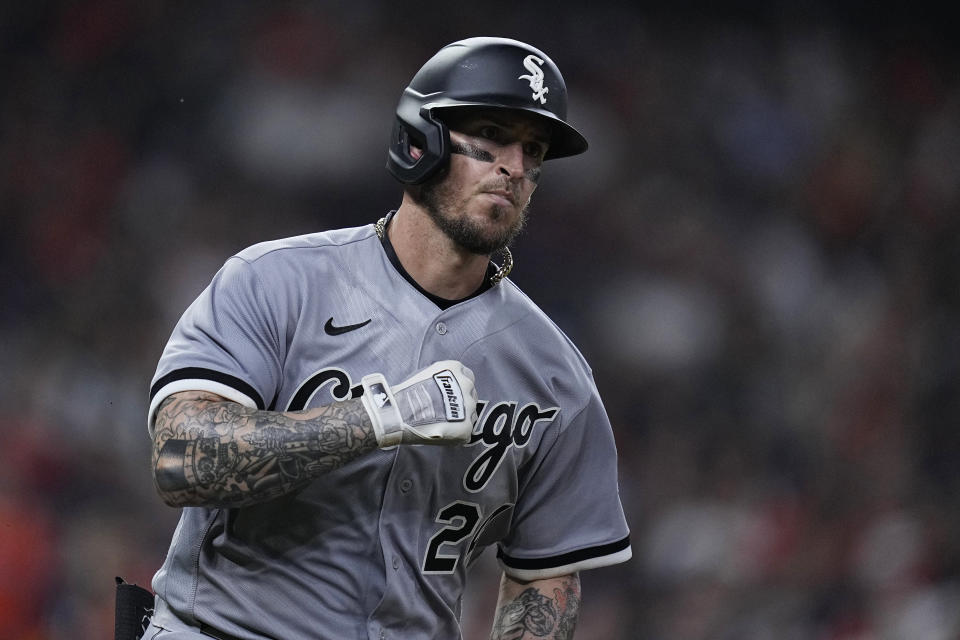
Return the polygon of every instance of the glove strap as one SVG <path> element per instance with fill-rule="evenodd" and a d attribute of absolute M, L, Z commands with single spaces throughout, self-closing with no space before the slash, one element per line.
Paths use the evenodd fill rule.
<path fill-rule="evenodd" d="M 370 417 L 379 446 L 384 448 L 400 444 L 403 433 L 403 420 L 396 399 L 382 374 L 376 373 L 362 377 L 361 382 L 363 389 L 362 402 Z"/>

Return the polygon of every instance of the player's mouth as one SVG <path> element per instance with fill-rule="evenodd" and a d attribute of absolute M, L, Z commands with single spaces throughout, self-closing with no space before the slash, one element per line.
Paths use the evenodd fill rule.
<path fill-rule="evenodd" d="M 516 199 L 512 191 L 508 190 L 489 190 L 482 193 L 487 196 L 501 206 L 505 206 L 516 207 Z"/>

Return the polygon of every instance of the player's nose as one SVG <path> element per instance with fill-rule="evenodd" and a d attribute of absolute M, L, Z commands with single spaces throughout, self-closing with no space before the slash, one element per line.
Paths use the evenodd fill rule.
<path fill-rule="evenodd" d="M 500 174 L 515 179 L 522 178 L 524 174 L 524 155 L 523 146 L 520 140 L 512 143 L 501 146 L 497 155 L 498 171 Z"/>

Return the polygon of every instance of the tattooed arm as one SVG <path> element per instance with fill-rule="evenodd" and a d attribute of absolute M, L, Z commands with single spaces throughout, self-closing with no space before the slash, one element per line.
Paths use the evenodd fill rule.
<path fill-rule="evenodd" d="M 581 596 L 579 575 L 574 573 L 565 576 L 528 582 L 519 582 L 504 574 L 501 581 L 499 599 L 490 640 L 531 640 L 537 638 L 552 640 L 569 640 L 573 638 L 580 608 Z"/>
<path fill-rule="evenodd" d="M 153 432 L 153 468 L 156 487 L 163 500 L 171 506 L 242 506 L 265 501 L 297 490 L 314 478 L 336 469 L 378 447 L 368 414 L 358 399 L 336 402 L 323 407 L 293 412 L 278 412 L 250 409 L 211 393 L 196 391 L 173 393 L 158 407 Z"/>

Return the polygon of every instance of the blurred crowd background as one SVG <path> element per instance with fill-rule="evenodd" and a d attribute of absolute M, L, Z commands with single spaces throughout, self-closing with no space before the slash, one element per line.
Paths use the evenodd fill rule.
<path fill-rule="evenodd" d="M 620 454 L 621 493 L 632 529 L 633 561 L 583 574 L 584 603 L 578 638 L 693 640 L 960 639 L 960 218 L 960 66 L 946 17 L 915 3 L 894 13 L 868 3 L 736 3 L 722 11 L 699 2 L 630 9 L 628 3 L 442 2 L 162 2 L 41 0 L 2 3 L 0 23 L 0 639 L 112 638 L 114 575 L 146 586 L 164 557 L 178 514 L 157 500 L 150 477 L 145 415 L 149 382 L 164 343 L 181 312 L 231 253 L 260 240 L 374 221 L 399 203 L 399 189 L 383 168 L 395 102 L 415 70 L 443 44 L 472 35 L 516 36 L 546 50 L 561 67 L 571 92 L 571 119 L 592 143 L 587 155 L 547 164 L 527 231 L 516 244 L 514 280 L 557 321 L 590 360 L 613 422 Z M 486 638 L 494 605 L 496 570 L 490 551 L 476 566 L 464 620 L 465 640 Z"/>

